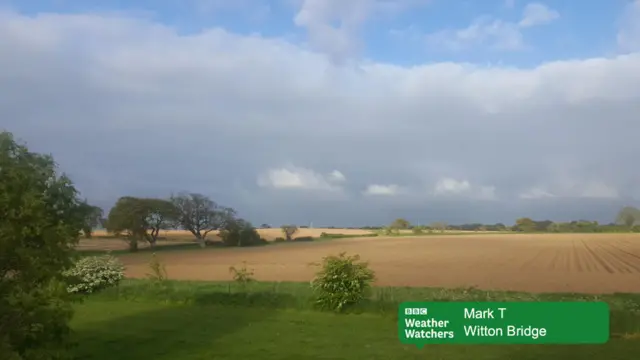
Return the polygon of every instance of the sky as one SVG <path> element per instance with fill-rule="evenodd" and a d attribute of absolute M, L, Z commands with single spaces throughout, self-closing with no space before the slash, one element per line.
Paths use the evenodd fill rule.
<path fill-rule="evenodd" d="M 0 129 L 9 131 L 35 151 L 51 154 L 88 200 L 108 210 L 120 196 L 164 197 L 183 191 L 202 193 L 256 224 L 312 224 L 316 226 L 357 226 L 385 224 L 401 216 L 414 223 L 508 223 L 522 216 L 560 221 L 587 219 L 611 222 L 622 205 L 640 206 L 640 141 L 640 0 L 543 1 L 503 0 L 470 1 L 418 0 L 128 0 L 0 0 Z"/>

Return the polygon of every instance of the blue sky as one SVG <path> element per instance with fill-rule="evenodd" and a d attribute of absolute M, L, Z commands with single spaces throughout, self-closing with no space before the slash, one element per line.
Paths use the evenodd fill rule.
<path fill-rule="evenodd" d="M 557 15 L 528 28 L 514 29 L 522 36 L 521 47 L 493 48 L 502 41 L 498 38 L 523 19 L 527 6 L 533 3 L 521 0 L 452 1 L 436 0 L 387 0 L 387 4 L 396 4 L 395 10 L 386 12 L 368 9 L 368 19 L 358 23 L 361 45 L 359 55 L 373 60 L 401 64 L 414 64 L 443 61 L 458 61 L 485 64 L 510 64 L 516 66 L 533 66 L 548 60 L 577 58 L 616 53 L 616 39 L 620 17 L 629 1 L 621 0 L 595 0 L 576 2 L 553 0 L 535 3 Z M 258 33 L 268 37 L 282 37 L 301 42 L 306 41 L 307 28 L 295 25 L 294 19 L 298 10 L 295 0 L 244 0 L 234 1 L 212 0 L 165 0 L 161 1 L 143 0 L 48 0 L 44 1 L 24 0 L 18 1 L 4 0 L 5 5 L 25 14 L 35 14 L 45 12 L 68 13 L 101 13 L 118 12 L 151 19 L 176 28 L 179 33 L 188 34 L 214 27 L 221 27 L 240 34 Z M 482 18 L 485 20 L 469 35 L 475 38 L 454 51 L 440 42 L 427 40 L 430 34 L 467 29 Z M 336 25 L 351 16 L 348 10 L 343 18 L 339 13 L 327 19 L 328 23 Z M 493 24 L 498 26 L 493 35 L 488 35 L 485 30 Z M 353 4 L 368 1 L 354 0 Z M 456 36 L 449 34 L 450 41 Z"/>
<path fill-rule="evenodd" d="M 309 223 L 340 226 L 382 224 L 402 216 L 415 223 L 512 222 L 520 216 L 557 220 L 592 219 L 609 223 L 622 205 L 640 206 L 640 169 L 629 165 L 637 163 L 640 103 L 640 1 L 566 1 L 322 0 L 188 0 L 142 1 L 0 0 L 0 128 L 11 131 L 36 151 L 50 153 L 90 201 L 107 209 L 122 195 L 164 197 L 179 191 L 199 192 L 235 209 L 255 224 Z"/>

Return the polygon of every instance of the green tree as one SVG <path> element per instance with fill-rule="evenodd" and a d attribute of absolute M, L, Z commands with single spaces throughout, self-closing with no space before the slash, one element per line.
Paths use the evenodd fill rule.
<path fill-rule="evenodd" d="M 627 228 L 632 229 L 635 224 L 640 222 L 640 210 L 634 207 L 628 206 L 622 208 L 617 215 L 616 220 L 617 224 L 626 226 Z"/>
<path fill-rule="evenodd" d="M 536 230 L 536 222 L 529 218 L 520 218 L 518 219 L 517 219 L 514 227 L 516 231 L 527 232 L 532 232 Z"/>
<path fill-rule="evenodd" d="M 71 268 L 75 245 L 83 225 L 83 214 L 77 192 L 71 181 L 64 175 L 58 174 L 54 161 L 51 156 L 30 152 L 26 146 L 16 142 L 10 132 L 0 132 L 0 360 L 38 360 L 63 359 L 68 350 L 70 330 L 68 324 L 72 314 L 70 295 L 67 291 L 63 272 Z"/>
<path fill-rule="evenodd" d="M 92 236 L 93 229 L 101 224 L 101 220 L 103 216 L 103 210 L 99 207 L 88 204 L 86 200 L 80 204 L 82 213 L 84 214 L 84 220 L 82 230 L 83 233 L 86 238 L 91 238 Z"/>
<path fill-rule="evenodd" d="M 129 244 L 130 251 L 134 252 L 138 250 L 139 242 L 143 240 L 148 242 L 151 247 L 155 247 L 159 234 L 160 230 L 172 228 L 176 222 L 178 212 L 171 202 L 167 200 L 151 198 L 137 198 L 136 197 L 121 197 L 110 211 L 107 222 L 107 229 L 111 232 L 117 235 L 124 233 L 125 237 Z"/>
<path fill-rule="evenodd" d="M 219 230 L 235 219 L 236 213 L 234 209 L 226 207 L 222 207 L 207 197 L 203 195 L 195 193 L 183 193 L 170 197 L 172 202 L 177 211 L 177 224 L 184 229 L 192 233 L 200 244 L 201 248 L 206 246 L 206 236 L 212 231 Z"/>
<path fill-rule="evenodd" d="M 393 229 L 400 230 L 407 229 L 411 226 L 410 222 L 405 219 L 401 218 L 398 218 L 391 223 L 390 226 Z"/>

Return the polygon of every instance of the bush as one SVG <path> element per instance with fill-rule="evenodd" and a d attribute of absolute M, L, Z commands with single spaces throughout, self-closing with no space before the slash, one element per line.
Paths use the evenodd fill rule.
<path fill-rule="evenodd" d="M 412 232 L 417 235 L 422 234 L 423 234 L 424 230 L 425 229 L 421 226 L 415 226 L 412 228 Z"/>
<path fill-rule="evenodd" d="M 274 240 L 274 242 L 282 242 L 287 241 L 282 237 L 276 237 Z"/>
<path fill-rule="evenodd" d="M 69 293 L 91 294 L 110 287 L 117 286 L 124 277 L 124 266 L 118 259 L 110 255 L 105 255 L 101 256 L 95 256 L 85 257 L 78 260 L 73 268 L 63 273 L 70 281 L 68 288 Z"/>
<path fill-rule="evenodd" d="M 311 236 L 305 236 L 303 237 L 297 237 L 292 240 L 294 241 L 312 241 L 315 239 Z"/>
<path fill-rule="evenodd" d="M 219 235 L 226 246 L 252 246 L 266 244 L 266 240 L 262 239 L 257 231 L 249 222 L 242 220 L 238 220 L 228 224 L 225 228 L 220 231 Z"/>
<path fill-rule="evenodd" d="M 336 256 L 330 256 L 323 259 L 322 269 L 316 275 L 311 285 L 316 295 L 316 303 L 322 309 L 340 312 L 351 306 L 358 304 L 367 296 L 371 288 L 371 284 L 375 278 L 374 272 L 368 267 L 368 263 L 364 262 L 359 262 L 360 258 L 359 255 L 351 256 L 347 256 L 344 252 Z"/>

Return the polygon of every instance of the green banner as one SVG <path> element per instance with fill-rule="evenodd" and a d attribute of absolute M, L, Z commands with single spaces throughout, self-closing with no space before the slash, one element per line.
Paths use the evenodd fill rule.
<path fill-rule="evenodd" d="M 407 344 L 414 344 L 420 347 L 429 344 L 602 344 L 609 340 L 610 328 L 609 305 L 604 302 L 404 302 L 399 307 L 398 327 L 400 342 Z"/>

